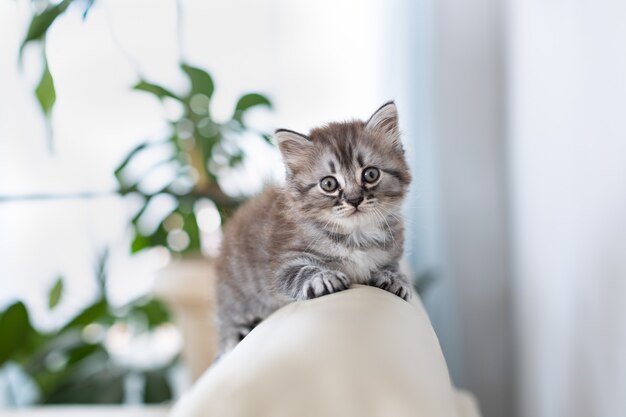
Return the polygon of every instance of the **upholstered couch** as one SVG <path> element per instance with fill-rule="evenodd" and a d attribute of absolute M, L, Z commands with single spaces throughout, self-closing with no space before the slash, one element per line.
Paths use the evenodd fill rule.
<path fill-rule="evenodd" d="M 411 304 L 378 288 L 360 286 L 346 291 L 304 302 L 297 302 L 284 307 L 259 325 L 229 354 L 224 356 L 206 372 L 172 410 L 171 417 L 242 417 L 246 416 L 299 417 L 417 417 L 479 417 L 479 411 L 472 397 L 455 389 L 450 382 L 448 370 L 436 336 L 418 297 L 414 295 Z"/>

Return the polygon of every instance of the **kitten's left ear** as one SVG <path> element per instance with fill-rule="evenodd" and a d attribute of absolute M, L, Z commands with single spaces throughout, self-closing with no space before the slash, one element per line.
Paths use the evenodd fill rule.
<path fill-rule="evenodd" d="M 287 166 L 289 172 L 293 171 L 300 165 L 304 164 L 308 158 L 312 147 L 312 143 L 309 137 L 300 133 L 286 129 L 278 129 L 275 133 L 276 138 L 279 149 Z"/>
<path fill-rule="evenodd" d="M 393 101 L 389 101 L 381 106 L 378 110 L 376 110 L 366 123 L 365 128 L 371 131 L 379 133 L 383 135 L 395 146 L 397 146 L 402 149 L 400 139 L 397 108 Z"/>

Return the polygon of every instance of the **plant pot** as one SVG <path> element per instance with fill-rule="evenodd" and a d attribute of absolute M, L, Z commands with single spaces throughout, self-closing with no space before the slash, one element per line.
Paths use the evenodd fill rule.
<path fill-rule="evenodd" d="M 215 325 L 215 312 L 216 300 L 214 287 L 216 278 L 215 269 L 212 260 L 200 257 L 184 257 L 172 262 L 158 272 L 154 290 L 154 294 L 169 306 L 174 316 L 175 323 L 182 333 L 183 341 L 182 358 L 194 381 L 210 366 L 217 352 L 217 335 Z"/>

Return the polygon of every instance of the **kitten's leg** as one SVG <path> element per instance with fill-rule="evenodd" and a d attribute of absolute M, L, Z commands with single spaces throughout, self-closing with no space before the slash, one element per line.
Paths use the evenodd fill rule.
<path fill-rule="evenodd" d="M 231 323 L 227 324 L 223 323 L 219 324 L 219 328 L 218 332 L 219 336 L 218 347 L 218 358 L 223 354 L 228 352 L 231 350 L 253 330 L 262 320 L 261 318 L 257 318 L 241 324 L 235 324 Z"/>
<path fill-rule="evenodd" d="M 314 260 L 307 258 L 299 258 L 286 262 L 278 272 L 277 276 L 280 290 L 285 294 L 294 299 L 299 300 L 305 300 L 314 298 L 344 290 L 350 287 L 350 279 L 342 272 L 325 268 L 318 265 Z"/>
<path fill-rule="evenodd" d="M 380 288 L 392 293 L 405 300 L 409 300 L 412 294 L 412 287 L 407 277 L 402 273 L 398 271 L 398 266 L 392 264 L 381 268 L 380 270 L 373 272 L 369 281 L 368 285 Z"/>

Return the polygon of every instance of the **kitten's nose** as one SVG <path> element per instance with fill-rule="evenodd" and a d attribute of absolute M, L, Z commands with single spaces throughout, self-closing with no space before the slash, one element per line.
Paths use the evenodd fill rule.
<path fill-rule="evenodd" d="M 364 200 L 364 197 L 362 196 L 358 196 L 360 197 L 352 198 L 350 199 L 346 198 L 346 202 L 351 205 L 357 208 L 362 201 Z"/>

